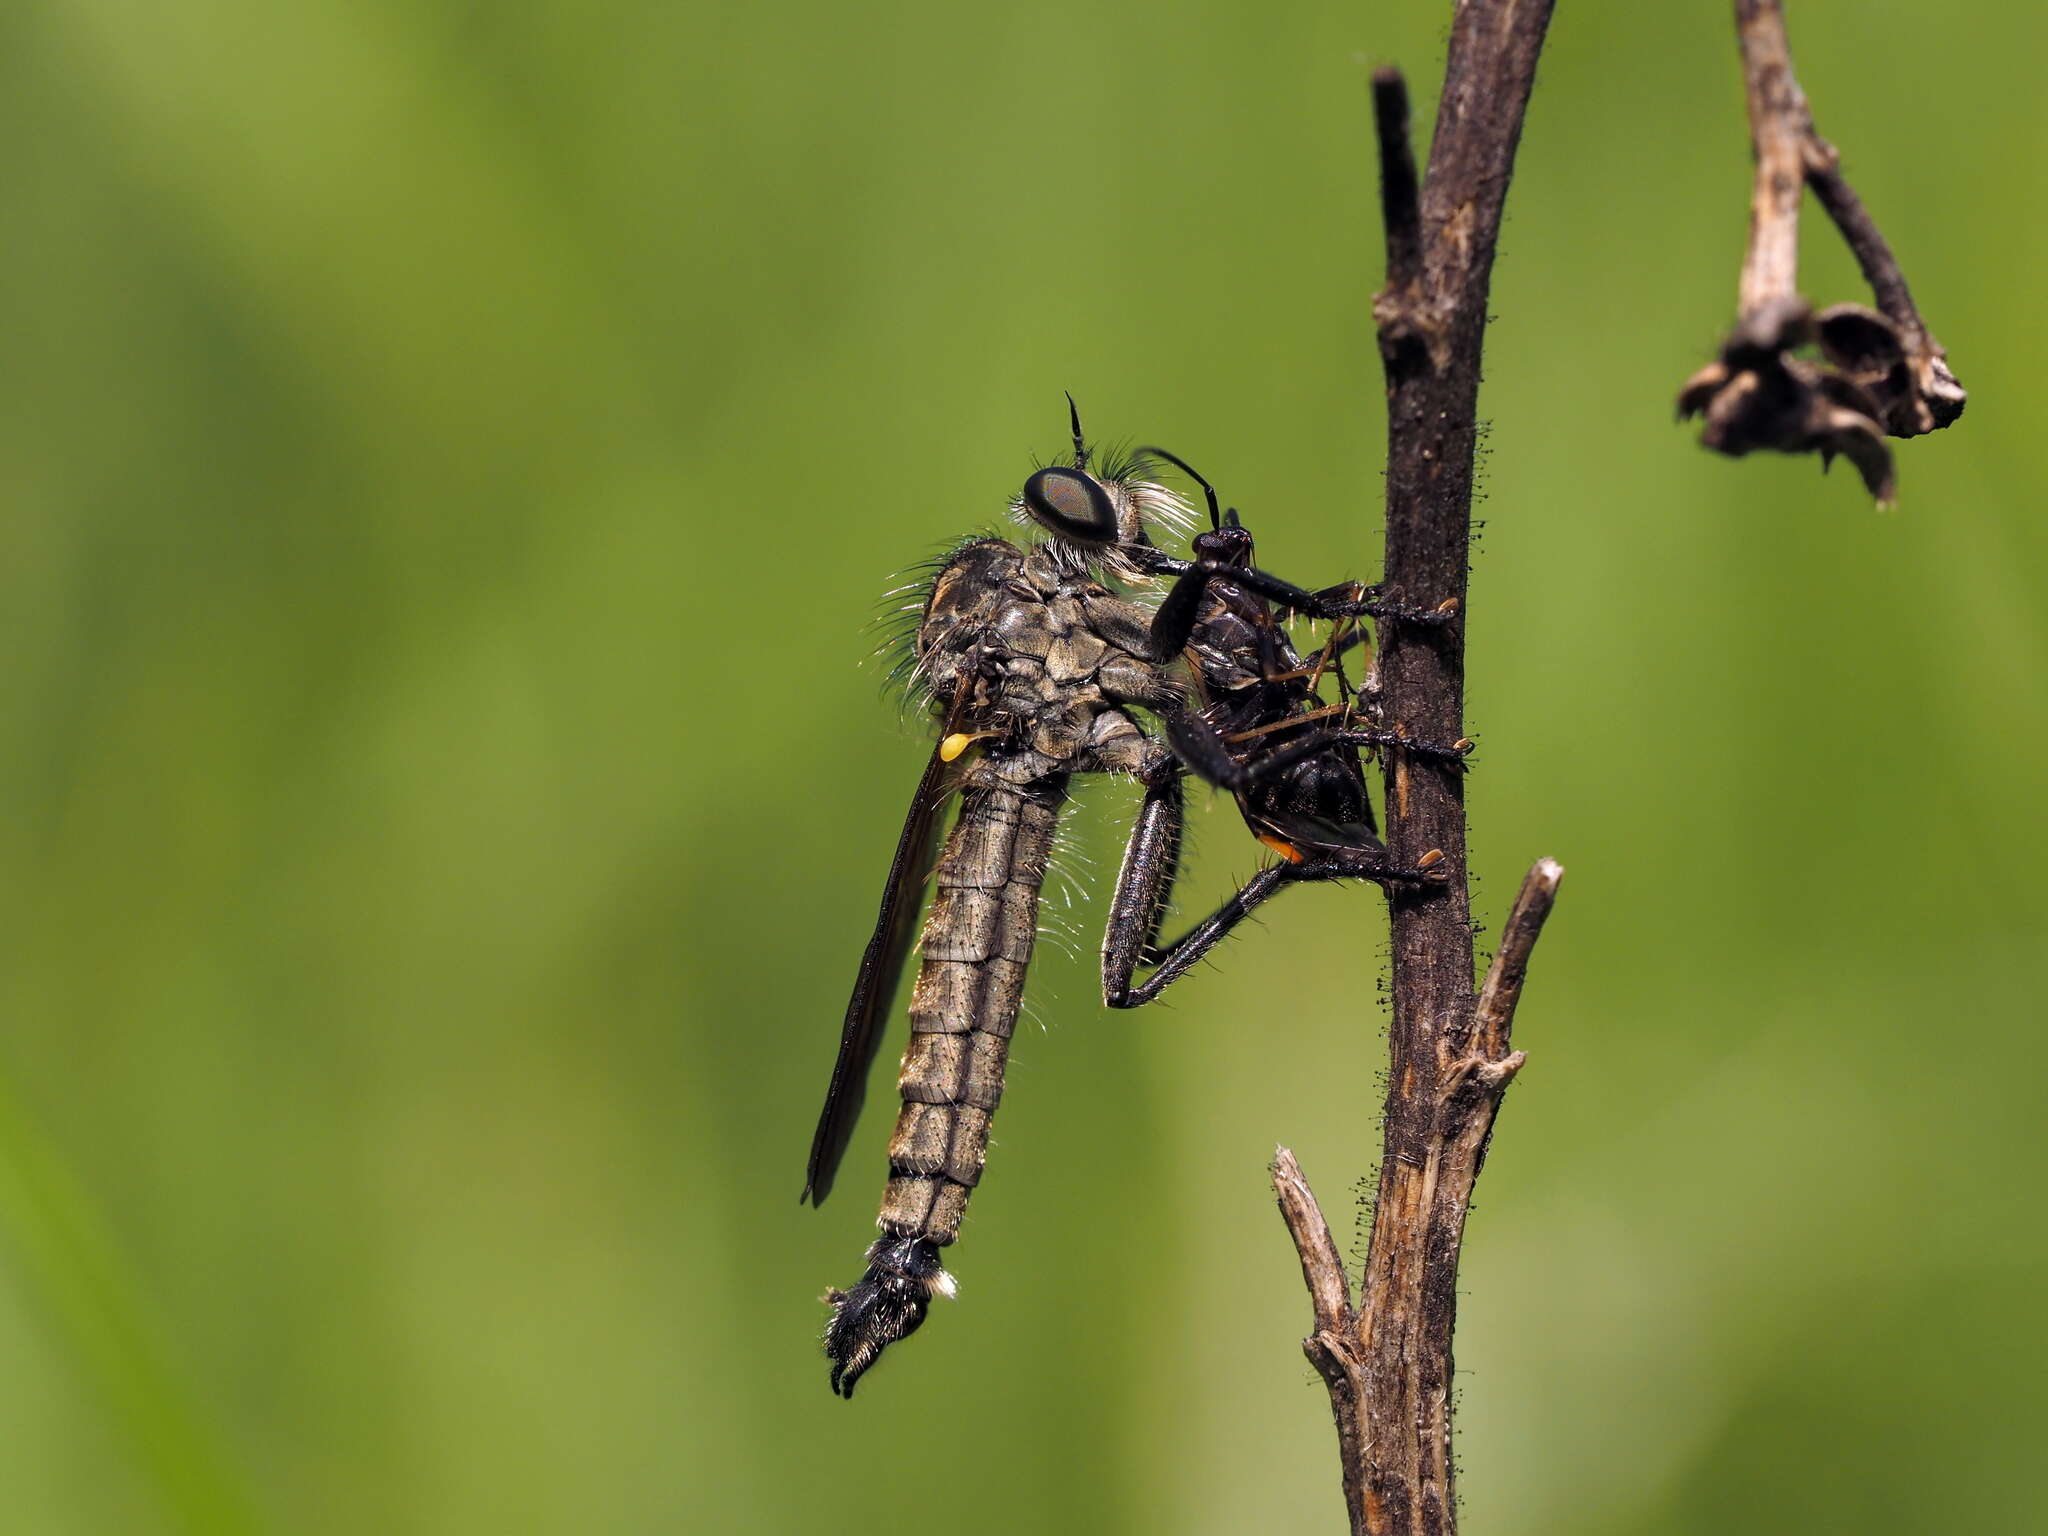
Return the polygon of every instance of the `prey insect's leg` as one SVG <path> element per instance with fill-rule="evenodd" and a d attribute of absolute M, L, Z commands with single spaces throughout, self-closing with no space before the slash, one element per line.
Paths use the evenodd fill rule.
<path fill-rule="evenodd" d="M 1313 607 L 1300 610 L 1311 617 L 1328 619 L 1362 616 L 1426 626 L 1446 625 L 1458 616 L 1459 605 L 1456 599 L 1449 599 L 1429 608 L 1403 603 L 1385 596 L 1382 587 L 1346 583 L 1311 594 Z"/>
<path fill-rule="evenodd" d="M 1326 673 L 1334 673 L 1338 681 L 1340 700 L 1348 702 L 1353 696 L 1342 665 L 1342 657 L 1348 651 L 1366 642 L 1368 633 L 1353 620 L 1339 620 L 1327 640 L 1310 661 L 1294 672 L 1266 677 L 1267 682 L 1281 682 L 1299 679 L 1305 680 L 1307 692 L 1312 696 L 1319 696 L 1320 685 Z"/>
<path fill-rule="evenodd" d="M 1367 704 L 1363 690 L 1353 686 L 1344 666 L 1344 654 L 1352 642 L 1364 643 L 1366 637 L 1363 628 L 1353 630 L 1345 636 L 1346 644 L 1342 646 L 1333 646 L 1330 652 L 1330 663 L 1337 680 L 1339 698 L 1354 708 Z M 1369 652 L 1367 660 L 1369 665 L 1371 658 Z"/>
<path fill-rule="evenodd" d="M 1174 750 L 1189 767 L 1204 779 L 1230 791 L 1245 791 L 1296 763 L 1339 746 L 1397 746 L 1416 755 L 1460 765 L 1471 748 L 1469 740 L 1447 746 L 1414 741 L 1396 732 L 1364 729 L 1314 730 L 1258 757 L 1243 762 L 1230 751 L 1230 742 L 1194 711 L 1181 711 L 1167 719 L 1167 733 Z"/>
<path fill-rule="evenodd" d="M 1155 659 L 1168 659 L 1185 647 L 1197 620 L 1202 596 L 1210 580 L 1225 580 L 1307 618 L 1326 620 L 1365 616 L 1423 625 L 1441 625 L 1453 621 L 1459 609 L 1454 599 L 1427 610 L 1380 597 L 1377 589 L 1350 584 L 1313 593 L 1258 568 L 1209 559 L 1187 562 L 1147 548 L 1133 553 L 1138 563 L 1151 574 L 1175 576 L 1175 583 L 1157 610 L 1151 633 Z"/>
<path fill-rule="evenodd" d="M 1368 747 L 1394 748 L 1415 756 L 1427 758 L 1461 768 L 1475 745 L 1469 737 L 1448 745 L 1419 741 L 1397 730 L 1353 728 L 1327 733 L 1328 743 Z"/>
<path fill-rule="evenodd" d="M 1352 615 L 1323 610 L 1319 596 L 1255 568 L 1213 559 L 1191 561 L 1176 559 L 1154 550 L 1143 550 L 1135 557 L 1150 574 L 1175 576 L 1175 582 L 1156 610 L 1150 631 L 1154 660 L 1164 661 L 1178 655 L 1186 647 L 1199 618 L 1202 599 L 1211 580 L 1224 580 L 1312 617 L 1333 619 Z"/>

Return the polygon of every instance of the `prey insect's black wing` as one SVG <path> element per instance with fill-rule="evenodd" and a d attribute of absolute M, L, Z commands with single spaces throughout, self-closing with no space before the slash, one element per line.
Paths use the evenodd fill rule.
<path fill-rule="evenodd" d="M 862 1107 L 867 1080 L 913 936 L 926 880 L 934 863 L 941 809 L 955 786 L 957 774 L 936 746 L 919 784 L 896 847 L 875 928 L 864 953 L 844 1019 L 839 1050 L 809 1156 L 803 1196 L 816 1206 L 826 1197 Z"/>
<path fill-rule="evenodd" d="M 1369 825 L 1338 822 L 1323 817 L 1271 809 L 1246 812 L 1246 819 L 1263 842 L 1270 836 L 1300 851 L 1382 851 L 1384 846 Z"/>

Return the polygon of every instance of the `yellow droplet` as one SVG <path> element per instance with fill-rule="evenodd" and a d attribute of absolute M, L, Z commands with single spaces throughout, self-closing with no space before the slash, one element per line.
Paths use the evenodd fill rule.
<path fill-rule="evenodd" d="M 950 762 L 957 760 L 977 737 L 964 733 L 954 733 L 944 738 L 939 747 L 939 755 L 943 761 Z"/>

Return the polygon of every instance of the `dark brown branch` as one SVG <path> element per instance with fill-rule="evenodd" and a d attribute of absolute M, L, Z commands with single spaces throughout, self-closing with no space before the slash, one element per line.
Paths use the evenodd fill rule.
<path fill-rule="evenodd" d="M 1462 774 L 1452 765 L 1392 746 L 1386 760 L 1387 835 L 1394 859 L 1410 864 L 1439 849 L 1452 873 L 1442 885 L 1392 891 L 1392 1020 L 1379 1192 L 1358 1307 L 1350 1310 L 1324 1222 L 1292 1158 L 1281 1154 L 1274 1178 L 1316 1310 L 1317 1330 L 1303 1346 L 1329 1385 L 1354 1533 L 1445 1536 L 1457 1526 L 1449 1421 L 1457 1270 L 1466 1209 L 1499 1100 L 1522 1060 L 1505 1049 L 1512 993 L 1497 990 L 1494 1025 L 1482 1030 L 1474 978 Z M 1478 394 L 1489 285 L 1504 202 L 1551 7 L 1550 0 L 1463 0 L 1457 10 L 1427 172 L 1417 188 L 1401 76 L 1384 70 L 1373 81 L 1388 259 L 1387 283 L 1373 302 L 1389 397 L 1384 593 L 1400 609 L 1456 613 L 1450 623 L 1383 622 L 1375 694 L 1388 727 L 1416 742 L 1463 739 L 1464 621 Z M 1514 925 L 1519 978 L 1541 917 Z"/>
<path fill-rule="evenodd" d="M 1420 278 L 1421 242 L 1419 191 L 1409 129 L 1409 100 L 1405 81 L 1398 70 L 1387 68 L 1376 71 L 1372 81 L 1376 136 L 1379 147 L 1381 196 L 1386 253 L 1387 288 L 1406 290 Z"/>
<path fill-rule="evenodd" d="M 1863 203 L 1839 171 L 1839 151 L 1815 134 L 1811 141 L 1816 150 L 1815 163 L 1809 165 L 1807 181 L 1857 259 L 1860 268 L 1873 293 L 1877 308 L 1905 333 L 1926 336 L 1926 328 L 1895 255 Z"/>
<path fill-rule="evenodd" d="M 1806 180 L 1846 241 L 1872 290 L 1879 312 L 1893 325 L 1903 350 L 1906 373 L 1904 380 L 1882 380 L 1879 394 L 1888 432 L 1893 436 L 1908 437 L 1945 428 L 1962 415 L 1968 396 L 1947 362 L 1946 351 L 1930 332 L 1912 298 L 1909 285 L 1889 245 L 1863 203 L 1839 171 L 1839 152 L 1815 133 L 1812 139 Z"/>
<path fill-rule="evenodd" d="M 1395 751 L 1387 768 L 1388 841 L 1398 860 L 1441 848 L 1454 872 L 1445 888 L 1393 893 L 1390 1057 L 1378 1199 L 1362 1289 L 1357 1337 L 1364 1425 L 1364 1531 L 1379 1533 L 1449 1533 L 1457 1525 L 1451 1441 L 1452 1333 L 1466 1202 L 1509 1069 L 1465 1070 L 1475 1005 L 1462 775 L 1453 768 Z M 1466 0 L 1456 14 L 1421 203 L 1420 314 L 1390 284 L 1377 307 L 1388 393 L 1385 585 L 1390 595 L 1415 607 L 1465 606 L 1478 393 L 1489 287 L 1503 207 L 1551 8 L 1547 0 Z M 1464 622 L 1434 626 L 1390 624 L 1383 634 L 1377 681 L 1386 718 L 1416 740 L 1453 741 L 1463 738 Z M 1427 341 L 1423 350 L 1399 342 L 1410 326 Z"/>
<path fill-rule="evenodd" d="M 1792 66 L 1780 0 L 1734 0 L 1756 167 L 1737 323 L 1716 361 L 1690 378 L 1679 397 L 1680 416 L 1702 415 L 1704 445 L 1735 457 L 1759 449 L 1850 457 L 1881 506 L 1895 494 L 1892 454 L 1884 438 L 1916 436 L 1949 425 L 1961 414 L 1967 397 L 1919 313 L 1890 246 L 1841 174 L 1837 149 L 1819 135 Z M 1797 288 L 1798 220 L 1803 186 L 1810 185 L 1856 256 L 1879 310 L 1844 304 L 1814 315 Z M 1828 363 L 1824 367 L 1790 354 L 1816 340 Z"/>

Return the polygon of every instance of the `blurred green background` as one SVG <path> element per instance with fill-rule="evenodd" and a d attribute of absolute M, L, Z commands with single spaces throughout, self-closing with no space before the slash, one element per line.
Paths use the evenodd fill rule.
<path fill-rule="evenodd" d="M 844 1405 L 827 1394 L 818 1292 L 858 1274 L 889 1116 L 880 1082 L 836 1198 L 815 1214 L 794 1198 L 845 995 L 923 746 L 879 693 L 863 627 L 898 569 L 993 519 L 1078 395 L 1096 435 L 1167 442 L 1206 468 L 1255 522 L 1268 565 L 1308 581 L 1374 572 L 1382 421 L 1367 307 L 1380 262 L 1364 79 L 1391 60 L 1433 101 L 1448 4 L 939 6 L 32 0 L 0 10 L 4 528 L 0 625 L 0 1527 L 10 1532 L 1311 1532 L 1342 1527 L 1327 1401 L 1297 1349 L 1308 1306 L 1263 1173 L 1275 1141 L 1292 1144 L 1341 1227 L 1375 1158 L 1384 934 L 1369 890 L 1301 891 L 1153 1010 L 1105 1014 L 1090 956 L 1129 786 L 1094 786 L 1075 818 L 1097 888 L 1071 916 L 1076 956 L 1044 951 L 989 1174 L 954 1262 L 963 1293 Z M 1715 460 L 1670 420 L 1670 399 L 1731 318 L 1748 162 L 1728 6 L 1576 2 L 1555 23 L 1509 208 L 1488 350 L 1486 496 L 1471 612 L 1474 852 L 1489 924 L 1538 853 L 1571 871 L 1516 1032 L 1532 1061 L 1509 1101 L 1469 1234 L 1458 1354 L 1466 1525 L 1482 1536 L 2043 1530 L 2039 1059 L 2048 629 L 2038 274 L 2048 259 L 2046 12 L 2024 3 L 1805 2 L 1791 19 L 1803 79 L 1973 395 L 1960 429 L 1903 446 L 1897 515 L 1805 459 Z M 1258 862 L 1230 806 L 1208 805 L 1187 902 L 1201 907 Z M 1846 257 L 1810 219 L 1804 287 L 1819 302 L 1864 296 Z"/>

